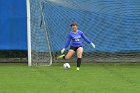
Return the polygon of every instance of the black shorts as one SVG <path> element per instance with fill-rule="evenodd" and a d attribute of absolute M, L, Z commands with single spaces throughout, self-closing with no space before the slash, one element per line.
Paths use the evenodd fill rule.
<path fill-rule="evenodd" d="M 70 46 L 70 49 L 75 51 L 76 52 L 79 47 L 83 47 L 82 46 L 76 47 Z"/>

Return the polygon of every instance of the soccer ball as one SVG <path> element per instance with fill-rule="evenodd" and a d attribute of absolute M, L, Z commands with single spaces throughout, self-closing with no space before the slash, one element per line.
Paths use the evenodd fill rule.
<path fill-rule="evenodd" d="M 70 64 L 68 63 L 64 63 L 63 65 L 64 69 L 70 69 Z"/>

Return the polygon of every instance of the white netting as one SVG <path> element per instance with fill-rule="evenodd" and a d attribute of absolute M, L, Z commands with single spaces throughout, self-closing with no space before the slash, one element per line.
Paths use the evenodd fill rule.
<path fill-rule="evenodd" d="M 110 1 L 106 0 L 41 0 L 30 0 L 31 8 L 31 31 L 32 37 L 31 35 L 32 43 L 32 62 L 45 62 L 49 63 L 52 55 L 53 57 L 53 62 L 60 62 L 60 60 L 58 61 L 54 59 L 60 54 L 60 51 L 63 47 L 66 42 L 67 36 L 68 34 L 71 30 L 70 25 L 72 21 L 77 21 L 78 25 L 78 29 L 84 32 L 87 37 L 96 44 L 96 49 L 93 49 L 90 45 L 85 42 L 84 43 L 84 51 L 83 62 L 136 62 L 140 60 L 138 56 L 140 52 L 140 11 L 139 6 L 140 8 L 140 1 L 138 0 L 133 1 L 129 0 L 123 2 L 123 0 L 114 0 Z M 69 60 L 70 62 L 74 62 L 76 57 L 73 57 L 73 60 Z M 51 50 L 51 54 L 49 53 Z"/>

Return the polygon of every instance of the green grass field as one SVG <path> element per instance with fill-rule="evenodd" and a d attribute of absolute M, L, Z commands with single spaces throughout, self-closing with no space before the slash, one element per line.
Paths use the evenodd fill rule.
<path fill-rule="evenodd" d="M 76 69 L 75 64 L 71 65 L 72 68 L 69 70 L 64 70 L 62 66 L 62 64 L 56 64 L 49 67 L 28 67 L 27 64 L 0 64 L 0 93 L 140 93 L 140 64 L 82 64 L 80 71 L 76 71 Z"/>

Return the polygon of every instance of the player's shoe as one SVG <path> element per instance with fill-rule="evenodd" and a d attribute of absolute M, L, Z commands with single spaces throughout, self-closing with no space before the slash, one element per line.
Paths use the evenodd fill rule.
<path fill-rule="evenodd" d="M 64 54 L 59 56 L 58 55 L 57 59 L 63 59 L 63 58 L 65 55 Z"/>
<path fill-rule="evenodd" d="M 81 68 L 77 67 L 77 71 L 81 70 L 79 69 Z"/>

